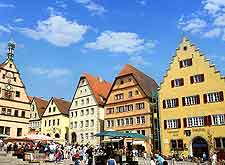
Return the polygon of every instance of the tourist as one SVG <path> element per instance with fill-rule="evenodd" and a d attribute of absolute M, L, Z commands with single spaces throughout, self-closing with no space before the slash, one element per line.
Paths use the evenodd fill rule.
<path fill-rule="evenodd" d="M 80 155 L 78 149 L 75 154 L 76 155 L 73 155 L 75 161 L 75 165 L 80 165 Z"/>
<path fill-rule="evenodd" d="M 212 165 L 216 165 L 217 161 L 217 154 L 215 152 L 212 157 Z"/>
<path fill-rule="evenodd" d="M 156 165 L 154 158 L 155 157 L 151 157 L 150 164 L 151 165 Z"/>
<path fill-rule="evenodd" d="M 143 157 L 144 165 L 147 165 L 147 154 L 145 150 L 143 153 Z"/>
<path fill-rule="evenodd" d="M 159 154 L 155 154 L 156 162 L 157 165 L 163 165 L 164 160 Z"/>
<path fill-rule="evenodd" d="M 207 153 L 203 152 L 203 161 L 206 161 L 207 159 L 206 154 Z"/>
<path fill-rule="evenodd" d="M 112 158 L 111 154 L 109 158 L 107 161 L 107 165 L 116 165 L 116 162 L 114 158 Z"/>

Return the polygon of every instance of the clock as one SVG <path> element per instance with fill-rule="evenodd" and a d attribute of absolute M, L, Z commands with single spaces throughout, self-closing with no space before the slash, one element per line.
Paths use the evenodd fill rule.
<path fill-rule="evenodd" d="M 11 85 L 7 84 L 6 86 L 6 90 L 9 91 L 12 89 Z"/>

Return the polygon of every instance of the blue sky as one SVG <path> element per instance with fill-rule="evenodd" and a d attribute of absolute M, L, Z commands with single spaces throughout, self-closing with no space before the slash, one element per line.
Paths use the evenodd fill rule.
<path fill-rule="evenodd" d="M 225 49 L 224 45 L 225 37 L 225 0 L 189 0 L 188 2 L 184 0 L 175 0 L 171 1 L 159 0 L 51 0 L 40 2 L 41 1 L 9 0 L 0 0 L 0 60 L 3 61 L 6 57 L 5 52 L 7 41 L 12 38 L 16 41 L 17 45 L 15 57 L 15 61 L 20 71 L 29 95 L 34 96 L 41 96 L 47 98 L 52 96 L 61 97 L 69 100 L 71 99 L 80 76 L 84 72 L 89 72 L 111 82 L 124 64 L 129 63 L 140 69 L 160 83 L 178 44 L 184 34 L 194 43 L 198 46 L 203 53 L 216 64 L 217 68 L 225 75 Z"/>

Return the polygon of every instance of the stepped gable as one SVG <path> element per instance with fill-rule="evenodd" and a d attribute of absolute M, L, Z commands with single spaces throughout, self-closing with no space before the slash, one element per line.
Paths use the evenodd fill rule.
<path fill-rule="evenodd" d="M 71 103 L 69 101 L 65 101 L 65 100 L 53 97 L 53 100 L 61 113 L 67 115 L 69 115 L 69 111 L 68 113 L 69 109 Z"/>
<path fill-rule="evenodd" d="M 39 117 L 41 118 L 44 113 L 46 108 L 48 105 L 48 101 L 38 97 L 33 97 L 33 99 L 36 104 Z"/>
<path fill-rule="evenodd" d="M 122 69 L 117 76 L 117 78 L 128 75 L 133 75 L 137 82 L 140 86 L 146 95 L 150 97 L 151 96 L 151 92 L 155 90 L 159 87 L 157 83 L 156 83 L 154 79 L 153 79 L 136 68 L 129 64 L 126 64 Z"/>
<path fill-rule="evenodd" d="M 95 77 L 88 73 L 84 73 L 81 77 L 86 78 L 86 80 L 87 80 L 90 87 L 95 97 L 95 98 L 99 105 L 104 105 L 104 101 L 107 97 L 109 93 L 111 87 L 111 83 L 108 82 L 98 77 Z"/>

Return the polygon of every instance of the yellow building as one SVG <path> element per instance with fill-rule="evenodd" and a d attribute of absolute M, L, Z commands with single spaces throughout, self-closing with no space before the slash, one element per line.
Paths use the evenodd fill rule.
<path fill-rule="evenodd" d="M 70 102 L 68 102 L 62 99 L 54 98 L 55 97 L 51 98 L 46 109 L 45 110 L 44 114 L 42 115 L 41 128 L 41 133 L 44 135 L 50 136 L 50 137 L 59 139 L 59 142 L 62 143 L 66 143 L 68 140 L 69 122 L 69 117 L 68 112 L 70 104 Z"/>
<path fill-rule="evenodd" d="M 225 78 L 220 75 L 219 71 L 216 70 L 215 65 L 210 63 L 194 44 L 184 37 L 176 50 L 176 52 L 172 59 L 170 66 L 160 86 L 159 94 L 160 102 L 160 114 L 161 142 L 162 154 L 169 155 L 175 152 L 189 156 L 202 157 L 204 152 L 208 156 L 216 150 L 218 151 L 225 148 L 225 104 L 224 100 L 225 82 Z"/>
<path fill-rule="evenodd" d="M 105 110 L 105 130 L 113 130 L 125 132 L 130 132 L 139 133 L 147 136 L 146 141 L 133 141 L 135 142 L 132 144 L 143 145 L 148 152 L 152 149 L 153 125 L 153 112 L 151 106 L 150 98 L 151 96 L 151 92 L 157 90 L 158 86 L 156 82 L 150 77 L 138 70 L 132 66 L 127 64 L 123 68 L 117 76 L 114 81 L 109 94 L 104 108 Z"/>
<path fill-rule="evenodd" d="M 31 100 L 31 106 L 30 119 L 29 121 L 30 125 L 30 129 L 29 133 L 32 134 L 37 134 L 41 133 L 41 120 L 42 116 L 45 111 L 46 108 L 48 104 L 48 101 L 41 98 L 35 97 L 34 96 Z"/>
<path fill-rule="evenodd" d="M 28 128 L 30 113 L 30 105 L 26 90 L 21 78 L 20 79 L 20 74 L 15 64 L 13 59 L 14 55 L 15 43 L 13 42 L 9 42 L 8 45 L 8 54 L 7 52 L 8 57 L 6 61 L 1 64 L 0 65 L 0 120 L 0 134 L 5 134 L 11 137 L 15 137 L 27 135 L 28 133 Z"/>

